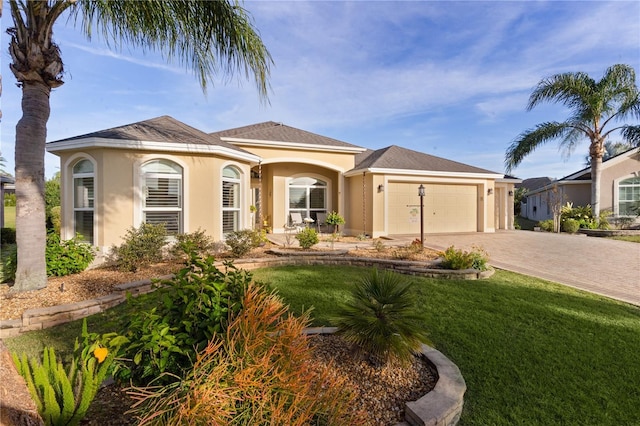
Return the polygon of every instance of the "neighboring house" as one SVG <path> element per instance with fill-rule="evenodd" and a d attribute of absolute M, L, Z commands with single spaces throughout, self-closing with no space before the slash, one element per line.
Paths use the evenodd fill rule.
<path fill-rule="evenodd" d="M 538 214 L 537 209 L 537 205 L 535 206 L 528 202 L 526 195 L 546 186 L 551 183 L 553 179 L 546 177 L 535 177 L 525 179 L 515 185 L 515 189 L 524 188 L 526 191 L 525 195 L 522 199 L 520 206 L 520 216 L 527 218 L 533 218 Z"/>
<path fill-rule="evenodd" d="M 640 152 L 637 147 L 602 162 L 600 205 L 600 211 L 608 210 L 612 211 L 614 217 L 637 216 L 630 209 L 640 203 Z M 526 196 L 526 203 L 522 204 L 521 215 L 529 219 L 539 221 L 553 218 L 553 206 L 555 202 L 563 205 L 568 202 L 576 206 L 585 206 L 591 204 L 591 171 L 589 167 L 558 180 L 547 182 L 536 188 L 530 189 Z M 535 178 L 531 181 L 539 183 L 546 178 Z M 523 185 L 529 180 L 524 180 Z"/>
<path fill-rule="evenodd" d="M 374 151 L 278 123 L 268 122 L 207 134 L 167 116 L 48 143 L 47 150 L 59 156 L 61 161 L 62 208 L 62 238 L 69 238 L 79 232 L 91 243 L 103 249 L 120 242 L 127 229 L 145 222 L 166 223 L 170 233 L 191 232 L 201 229 L 218 241 L 234 230 L 266 226 L 274 232 L 284 232 L 292 213 L 298 212 L 315 220 L 318 213 L 337 211 L 345 217 L 344 233 L 354 235 L 365 234 L 375 237 L 397 234 L 418 234 L 420 230 L 418 186 L 425 185 L 424 224 L 426 233 L 449 232 L 493 232 L 497 229 L 513 229 L 513 189 L 518 180 L 494 172 L 395 146 Z"/>

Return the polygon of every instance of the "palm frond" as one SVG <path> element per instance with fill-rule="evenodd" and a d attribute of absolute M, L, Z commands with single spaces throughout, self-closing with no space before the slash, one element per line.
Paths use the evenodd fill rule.
<path fill-rule="evenodd" d="M 205 90 L 208 83 L 213 83 L 214 77 L 229 78 L 239 72 L 249 79 L 252 74 L 261 97 L 266 101 L 268 93 L 268 81 L 272 59 L 255 28 L 250 14 L 235 1 L 224 0 L 212 1 L 98 1 L 79 1 L 72 15 L 81 26 L 87 37 L 91 38 L 96 30 L 108 45 L 119 49 L 124 43 L 144 50 L 160 52 L 167 61 L 176 61 L 194 72 Z"/>
<path fill-rule="evenodd" d="M 640 125 L 628 125 L 621 128 L 621 133 L 625 140 L 631 144 L 636 147 L 640 147 Z"/>
<path fill-rule="evenodd" d="M 545 143 L 556 138 L 565 137 L 570 133 L 575 130 L 575 126 L 570 123 L 547 122 L 537 125 L 534 129 L 530 129 L 520 134 L 510 145 L 505 156 L 505 165 L 507 173 L 520 164 L 523 159 L 532 152 Z"/>

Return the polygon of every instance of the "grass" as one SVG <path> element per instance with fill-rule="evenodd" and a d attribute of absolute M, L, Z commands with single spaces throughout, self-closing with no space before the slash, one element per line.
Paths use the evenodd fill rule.
<path fill-rule="evenodd" d="M 606 237 L 615 240 L 619 240 L 631 242 L 640 243 L 640 235 L 624 235 L 620 236 Z"/>
<path fill-rule="evenodd" d="M 10 228 L 14 228 L 15 230 L 15 221 L 16 207 L 14 206 L 5 206 L 4 209 L 4 227 Z"/>
<path fill-rule="evenodd" d="M 640 348 L 640 308 L 541 280 L 498 270 L 490 279 L 479 281 L 449 281 L 414 277 L 406 277 L 415 283 L 414 294 L 416 303 L 424 307 L 424 326 L 436 347 L 458 365 L 467 383 L 467 391 L 460 425 L 622 425 L 640 425 L 640 364 L 637 359 Z M 338 305 L 347 298 L 352 287 L 368 270 L 352 267 L 296 267 L 288 266 L 254 271 L 256 280 L 268 283 L 277 290 L 294 312 L 298 313 L 313 306 L 314 325 L 329 325 Z M 12 350 L 32 350 L 41 344 L 70 345 L 80 331 L 80 321 L 5 341 Z M 115 330 L 131 312 L 125 304 L 89 319 L 89 330 L 98 332 Z"/>

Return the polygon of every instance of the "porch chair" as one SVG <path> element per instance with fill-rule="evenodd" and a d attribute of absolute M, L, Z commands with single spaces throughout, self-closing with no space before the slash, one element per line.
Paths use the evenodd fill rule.
<path fill-rule="evenodd" d="M 301 213 L 297 212 L 291 212 L 290 215 L 291 226 L 296 228 L 297 230 L 301 229 L 305 227 L 305 225 L 303 221 Z"/>
<path fill-rule="evenodd" d="M 317 229 L 319 233 L 322 233 L 322 228 L 329 229 L 330 225 L 326 223 L 327 215 L 327 213 L 320 213 L 320 212 L 316 214 L 316 221 Z"/>

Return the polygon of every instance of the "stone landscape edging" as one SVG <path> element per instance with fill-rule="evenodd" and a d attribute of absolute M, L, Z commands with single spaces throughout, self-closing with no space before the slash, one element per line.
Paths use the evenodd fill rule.
<path fill-rule="evenodd" d="M 434 348 L 423 343 L 421 353 L 432 365 L 438 373 L 438 379 L 434 388 L 416 401 L 405 402 L 405 422 L 398 425 L 425 426 L 455 426 L 458 422 L 462 412 L 464 401 L 464 395 L 466 391 L 466 383 L 458 367 L 443 354 Z M 305 329 L 304 334 L 331 334 L 337 331 L 337 327 L 312 327 Z"/>
<path fill-rule="evenodd" d="M 474 269 L 462 270 L 452 270 L 429 268 L 438 262 L 427 262 L 345 256 L 341 251 L 338 255 L 331 252 L 297 252 L 302 254 L 272 258 L 238 259 L 234 260 L 234 265 L 245 270 L 251 270 L 259 268 L 279 266 L 332 265 L 343 265 L 365 267 L 375 267 L 391 270 L 403 274 L 416 275 L 435 278 L 471 280 L 489 278 L 494 272 L 493 268 L 487 271 L 479 271 Z M 26 309 L 20 319 L 0 320 L 0 338 L 14 337 L 24 332 L 43 329 L 86 317 L 98 313 L 115 306 L 125 301 L 128 293 L 135 296 L 153 291 L 152 280 L 147 279 L 113 286 L 117 290 L 110 294 L 96 298 L 68 304 L 42 308 Z M 224 267 L 224 261 L 217 261 L 215 266 Z M 158 279 L 169 279 L 173 275 L 166 275 Z"/>

